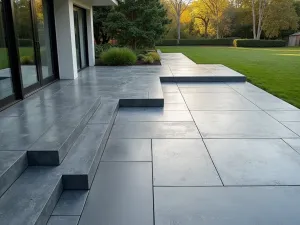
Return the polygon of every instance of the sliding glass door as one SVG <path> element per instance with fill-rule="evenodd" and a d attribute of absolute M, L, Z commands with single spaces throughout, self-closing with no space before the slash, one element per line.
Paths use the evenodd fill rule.
<path fill-rule="evenodd" d="M 87 53 L 87 29 L 86 16 L 86 12 L 84 9 L 77 7 L 74 6 L 74 22 L 75 34 L 76 48 L 77 66 L 78 70 L 80 70 L 88 66 Z"/>

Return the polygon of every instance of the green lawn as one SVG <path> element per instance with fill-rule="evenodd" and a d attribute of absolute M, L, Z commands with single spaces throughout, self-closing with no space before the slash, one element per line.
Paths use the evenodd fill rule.
<path fill-rule="evenodd" d="M 0 69 L 4 69 L 9 67 L 8 56 L 7 49 L 5 48 L 0 48 Z M 33 53 L 33 48 L 27 47 L 24 47 L 20 48 L 20 57 L 25 56 L 29 56 L 33 57 L 34 51 Z"/>
<path fill-rule="evenodd" d="M 181 52 L 198 64 L 223 64 L 247 76 L 248 81 L 276 96 L 300 108 L 300 48 L 250 48 L 218 47 L 208 47 L 194 46 L 192 47 L 157 47 L 163 51 L 161 52 L 170 53 L 177 53 Z"/>

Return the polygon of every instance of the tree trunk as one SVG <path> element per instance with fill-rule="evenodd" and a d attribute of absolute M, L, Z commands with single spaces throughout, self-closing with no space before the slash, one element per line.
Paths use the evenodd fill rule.
<path fill-rule="evenodd" d="M 257 39 L 256 30 L 256 19 L 255 8 L 255 4 L 254 0 L 252 0 L 252 9 L 253 23 L 253 39 Z"/>
<path fill-rule="evenodd" d="M 177 45 L 181 44 L 180 43 L 180 32 L 181 28 L 180 19 L 180 11 L 177 15 Z"/>
<path fill-rule="evenodd" d="M 217 32 L 217 39 L 219 39 L 219 22 L 217 20 L 217 30 L 216 28 Z"/>

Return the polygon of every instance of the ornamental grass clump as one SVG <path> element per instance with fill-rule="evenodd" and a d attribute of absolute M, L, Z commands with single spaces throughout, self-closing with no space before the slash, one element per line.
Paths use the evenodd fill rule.
<path fill-rule="evenodd" d="M 137 57 L 135 53 L 130 49 L 125 47 L 121 48 L 119 48 L 113 47 L 102 53 L 101 52 L 100 58 L 101 62 L 106 65 L 112 66 L 123 65 L 132 65 L 136 63 L 137 59 Z"/>

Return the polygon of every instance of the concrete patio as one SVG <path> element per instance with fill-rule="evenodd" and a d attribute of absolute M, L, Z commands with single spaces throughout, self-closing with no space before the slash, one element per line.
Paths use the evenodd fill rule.
<path fill-rule="evenodd" d="M 182 54 L 162 54 L 162 66 L 110 67 L 94 67 L 83 70 L 77 80 L 56 82 L 25 100 L 0 113 L 0 224 L 7 225 L 141 225 L 249 225 L 300 224 L 300 110 L 245 81 L 245 76 L 222 65 L 197 65 Z"/>

